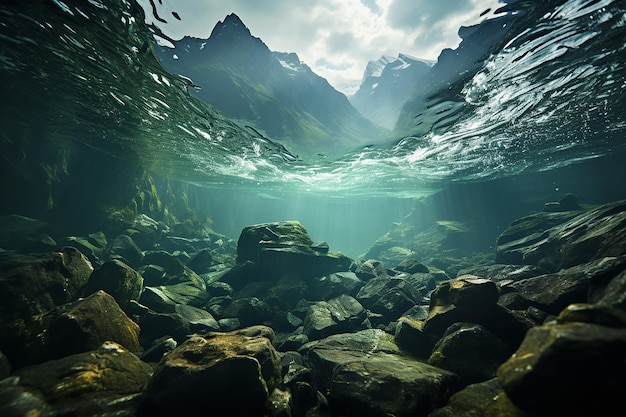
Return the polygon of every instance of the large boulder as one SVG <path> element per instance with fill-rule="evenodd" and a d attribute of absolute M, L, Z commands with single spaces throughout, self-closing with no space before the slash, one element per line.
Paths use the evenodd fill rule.
<path fill-rule="evenodd" d="M 215 333 L 206 337 L 194 336 L 190 338 L 167 355 L 161 360 L 146 388 L 141 403 L 139 415 L 146 416 L 196 415 L 235 416 L 261 415 L 270 392 L 279 384 L 281 377 L 279 357 L 271 342 L 272 329 L 256 329 L 227 333 Z"/>
<path fill-rule="evenodd" d="M 605 205 L 577 216 L 546 230 L 534 231 L 530 229 L 519 237 L 515 234 L 515 239 L 510 240 L 500 238 L 497 249 L 496 262 L 512 264 L 529 264 L 538 266 L 552 272 L 604 257 L 617 256 L 626 253 L 626 199 Z M 553 215 L 564 213 L 545 213 Z"/>
<path fill-rule="evenodd" d="M 476 275 L 496 282 L 507 281 L 518 281 L 524 279 L 546 274 L 547 271 L 532 265 L 518 265 L 496 264 L 492 264 L 490 265 L 480 265 L 474 266 L 460 270 L 457 276 L 459 277 L 463 275 Z"/>
<path fill-rule="evenodd" d="M 517 281 L 506 286 L 507 297 L 511 298 L 513 292 L 515 296 L 515 304 L 510 307 L 517 309 L 525 309 L 532 306 L 553 315 L 558 315 L 561 310 L 573 303 L 584 303 L 589 301 L 590 295 L 595 295 L 594 299 L 599 299 L 605 292 L 604 288 L 610 280 L 622 271 L 626 265 L 626 257 L 618 257 L 614 258 L 604 258 L 561 270 L 555 273 L 541 275 Z"/>
<path fill-rule="evenodd" d="M 112 297 L 103 291 L 98 291 L 86 298 L 60 306 L 41 315 L 35 316 L 26 322 L 19 320 L 6 325 L 0 332 L 0 348 L 11 360 L 13 366 L 17 368 L 29 364 L 38 363 L 78 353 L 96 349 L 106 341 L 116 342 L 133 353 L 142 350 L 138 340 L 139 326 L 126 315 Z"/>
<path fill-rule="evenodd" d="M 382 314 L 389 320 L 396 320 L 403 313 L 421 301 L 422 297 L 422 293 L 409 280 L 402 277 L 389 277 L 385 275 L 373 278 L 366 283 L 359 291 L 356 297 L 364 306 L 374 312 Z"/>
<path fill-rule="evenodd" d="M 0 274 L 2 278 L 0 282 L 0 321 L 6 321 L 19 318 L 28 318 L 74 300 L 80 296 L 93 270 L 92 264 L 83 254 L 73 247 L 65 247 L 57 251 L 38 255 L 5 254 L 2 258 L 0 266 Z"/>
<path fill-rule="evenodd" d="M 511 348 L 482 326 L 476 324 L 456 323 L 449 328 L 435 346 L 429 360 L 430 364 L 453 372 L 459 376 L 464 385 L 488 380 L 495 377 L 497 368 L 508 359 L 512 352 Z"/>
<path fill-rule="evenodd" d="M 536 414 L 531 415 L 521 410 L 510 401 L 499 384 L 497 378 L 493 378 L 487 381 L 470 385 L 451 396 L 449 400 L 445 406 L 436 410 L 428 415 L 428 417 L 457 417 L 461 416 L 472 417 L 490 416 L 491 417 L 538 417 Z"/>
<path fill-rule="evenodd" d="M 249 261 L 255 264 L 260 270 L 265 271 L 277 279 L 286 274 L 291 274 L 304 278 L 309 278 L 326 275 L 334 272 L 347 271 L 351 263 L 349 258 L 341 254 L 328 252 L 328 246 L 324 244 L 316 244 L 312 241 L 303 225 L 296 221 L 289 221 L 249 226 L 243 229 L 238 241 L 237 252 L 237 264 L 242 265 Z"/>
<path fill-rule="evenodd" d="M 398 354 L 400 351 L 392 336 L 380 329 L 367 329 L 352 333 L 345 333 L 332 335 L 323 339 L 310 342 L 298 349 L 305 355 L 306 362 L 312 370 L 313 382 L 323 393 L 329 389 L 332 379 L 333 370 L 340 364 L 366 358 L 370 355 L 378 352 Z"/>
<path fill-rule="evenodd" d="M 338 272 L 331 274 L 314 278 L 309 282 L 310 293 L 306 295 L 308 299 L 325 300 L 344 294 L 355 296 L 363 283 L 354 272 Z"/>
<path fill-rule="evenodd" d="M 328 395 L 329 402 L 334 413 L 348 417 L 375 416 L 388 417 L 405 416 L 425 416 L 432 410 L 445 404 L 450 395 L 458 389 L 457 377 L 452 373 L 407 357 L 383 353 L 377 353 L 357 360 L 340 364 L 334 369 Z"/>
<path fill-rule="evenodd" d="M 323 338 L 333 334 L 356 331 L 371 327 L 367 318 L 367 313 L 361 304 L 355 299 L 347 295 L 343 295 L 326 301 L 317 302 L 310 306 L 304 320 L 304 332 L 311 340 Z"/>
<path fill-rule="evenodd" d="M 458 388 L 458 381 L 456 376 L 450 372 L 437 368 L 401 354 L 391 335 L 377 329 L 370 329 L 355 333 L 334 335 L 319 341 L 308 343 L 301 350 L 306 352 L 306 362 L 312 366 L 313 381 L 318 390 L 327 393 L 334 415 L 357 416 L 369 415 L 376 416 L 396 416 L 425 415 L 435 407 L 443 405 L 450 394 Z"/>
<path fill-rule="evenodd" d="M 237 246 L 237 263 L 240 264 L 246 261 L 258 262 L 262 249 L 266 244 L 291 244 L 309 247 L 314 244 L 307 231 L 301 223 L 297 221 L 286 221 L 282 222 L 259 224 L 245 227 L 242 231 L 239 238 Z"/>
<path fill-rule="evenodd" d="M 578 322 L 567 322 L 563 324 L 554 323 L 530 329 L 516 353 L 498 369 L 497 376 L 506 394 L 519 408 L 537 415 L 566 415 L 570 416 L 615 415 L 615 410 L 621 410 L 623 406 L 623 376 L 626 372 L 626 362 L 623 357 L 626 346 L 626 328 Z"/>
<path fill-rule="evenodd" d="M 424 324 L 423 328 L 424 332 L 441 337 L 450 326 L 459 322 L 479 324 L 504 341 L 513 349 L 517 348 L 529 327 L 536 325 L 531 320 L 517 314 L 510 310 L 497 304 L 499 292 L 496 283 L 473 276 L 463 276 L 456 279 L 440 283 L 431 295 L 429 315 Z"/>
<path fill-rule="evenodd" d="M 123 411 L 127 413 L 132 413 L 136 404 L 124 400 L 129 396 L 140 393 L 152 374 L 152 368 L 122 346 L 114 342 L 106 341 L 95 350 L 65 357 L 22 369 L 16 372 L 19 386 L 29 389 L 36 389 L 52 407 L 60 411 L 62 415 L 90 416 Z"/>
<path fill-rule="evenodd" d="M 123 308 L 127 306 L 131 300 L 137 300 L 141 293 L 143 286 L 143 279 L 141 275 L 133 269 L 119 260 L 115 259 L 106 262 L 98 269 L 91 274 L 84 291 L 87 295 L 99 290 L 103 290 L 115 298 L 116 302 Z"/>

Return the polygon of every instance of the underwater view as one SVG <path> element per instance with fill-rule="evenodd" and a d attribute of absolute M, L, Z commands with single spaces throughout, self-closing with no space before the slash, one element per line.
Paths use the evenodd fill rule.
<path fill-rule="evenodd" d="M 0 416 L 56 417 L 247 416 L 287 417 L 378 416 L 626 416 L 622 396 L 626 363 L 626 3 L 618 0 L 481 1 L 449 3 L 450 8 L 478 7 L 471 25 L 454 25 L 461 43 L 441 50 L 435 59 L 417 58 L 386 44 L 363 68 L 363 76 L 351 88 L 317 74 L 325 60 L 302 62 L 303 51 L 276 52 L 247 20 L 261 3 L 234 1 L 219 21 L 197 16 L 210 30 L 205 36 L 191 34 L 193 6 L 164 0 L 46 0 L 36 2 L 4 1 L 0 6 L 0 74 L 1 78 L 0 185 Z M 428 15 L 432 2 L 360 1 L 358 7 L 379 18 L 410 6 L 403 19 Z M 296 39 L 321 36 L 315 2 L 302 7 Z M 286 2 L 265 3 L 269 13 L 284 7 L 281 24 L 289 27 Z M 175 24 L 191 29 L 183 36 L 173 36 Z"/>

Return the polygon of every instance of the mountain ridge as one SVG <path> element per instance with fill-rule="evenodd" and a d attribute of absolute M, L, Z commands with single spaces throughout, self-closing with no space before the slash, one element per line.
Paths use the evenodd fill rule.
<path fill-rule="evenodd" d="M 422 79 L 434 64 L 427 60 L 413 57 L 407 54 L 399 53 L 396 58 L 385 55 L 375 61 L 369 61 L 366 67 L 362 81 L 358 90 L 350 99 L 351 104 L 363 115 L 373 122 L 388 129 L 393 129 L 405 103 L 412 98 Z"/>
<path fill-rule="evenodd" d="M 282 141 L 289 147 L 307 155 L 339 153 L 384 139 L 389 132 L 373 124 L 359 113 L 343 94 L 334 89 L 327 80 L 316 74 L 292 52 L 272 52 L 260 38 L 254 37 L 238 16 L 233 13 L 217 23 L 208 39 L 185 37 L 178 41 L 169 41 L 174 45 L 174 49 L 163 46 L 157 48 L 162 64 L 167 70 L 189 77 L 202 88 L 194 92 L 198 97 L 230 117 L 251 123 L 274 140 Z"/>

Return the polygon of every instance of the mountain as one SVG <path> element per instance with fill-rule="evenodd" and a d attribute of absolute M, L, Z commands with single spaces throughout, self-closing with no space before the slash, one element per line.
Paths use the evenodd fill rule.
<path fill-rule="evenodd" d="M 422 135 L 433 130 L 450 128 L 465 112 L 472 111 L 465 99 L 464 89 L 468 81 L 472 79 L 490 55 L 499 51 L 512 39 L 520 33 L 535 24 L 538 19 L 550 10 L 565 2 L 565 0 L 547 0 L 543 2 L 529 2 L 515 0 L 494 11 L 492 16 L 475 25 L 460 28 L 458 34 L 462 41 L 455 50 L 447 48 L 441 52 L 436 63 L 427 74 L 423 76 L 419 86 L 410 99 L 403 106 L 394 129 L 395 135 Z"/>
<path fill-rule="evenodd" d="M 423 76 L 429 71 L 434 63 L 416 58 L 400 53 L 397 58 L 382 56 L 378 61 L 370 61 L 367 66 L 359 89 L 350 99 L 351 104 L 363 115 L 371 121 L 385 128 L 393 129 L 402 108 L 406 101 L 412 98 Z"/>
<path fill-rule="evenodd" d="M 381 140 L 388 132 L 370 122 L 354 109 L 345 96 L 336 90 L 323 78 L 317 75 L 293 53 L 272 52 L 259 38 L 253 36 L 237 15 L 231 13 L 224 20 L 217 23 L 208 39 L 185 37 L 178 41 L 170 41 L 174 47 L 161 46 L 159 52 L 164 67 L 170 71 L 190 78 L 200 88 L 195 93 L 198 97 L 221 111 L 226 115 L 253 125 L 272 139 L 284 142 L 286 146 L 305 154 L 329 154 L 343 152 L 354 147 Z"/>

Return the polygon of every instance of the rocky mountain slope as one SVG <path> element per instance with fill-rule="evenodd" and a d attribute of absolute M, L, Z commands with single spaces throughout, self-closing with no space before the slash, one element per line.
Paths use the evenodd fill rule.
<path fill-rule="evenodd" d="M 351 104 L 362 114 L 374 123 L 392 130 L 404 105 L 414 95 L 419 86 L 422 79 L 429 71 L 434 63 L 416 58 L 400 53 L 397 58 L 383 56 L 379 59 L 368 63 L 359 89 L 350 99 Z"/>
<path fill-rule="evenodd" d="M 379 140 L 385 135 L 385 131 L 368 121 L 352 107 L 345 96 L 337 91 L 323 78 L 317 75 L 293 53 L 272 52 L 262 40 L 253 36 L 237 15 L 231 13 L 224 20 L 217 23 L 208 39 L 185 37 L 179 41 L 173 41 L 174 49 L 162 46 L 159 53 L 164 67 L 170 71 L 191 78 L 200 88 L 195 92 L 198 97 L 233 118 L 246 121 L 267 135 L 302 153 L 331 153 L 348 149 Z"/>

